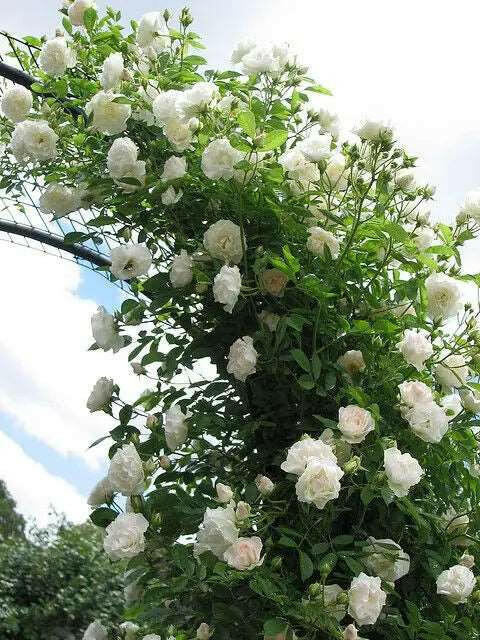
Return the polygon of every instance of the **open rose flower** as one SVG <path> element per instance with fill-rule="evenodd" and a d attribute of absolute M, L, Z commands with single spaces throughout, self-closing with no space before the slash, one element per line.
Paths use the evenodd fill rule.
<path fill-rule="evenodd" d="M 224 553 L 224 559 L 229 566 L 241 571 L 250 570 L 262 564 L 265 558 L 261 558 L 262 542 L 259 537 L 255 536 L 250 538 L 239 537 Z"/>

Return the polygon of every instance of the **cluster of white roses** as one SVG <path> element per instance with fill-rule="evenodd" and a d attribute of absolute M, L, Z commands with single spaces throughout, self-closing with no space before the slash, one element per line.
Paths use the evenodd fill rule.
<path fill-rule="evenodd" d="M 83 640 L 108 640 L 108 631 L 98 620 L 94 620 L 87 628 L 83 636 Z M 141 628 L 136 624 L 128 621 L 119 625 L 121 636 L 124 640 L 135 640 L 139 639 L 138 634 Z M 209 640 L 213 633 L 213 631 L 207 623 L 202 622 L 196 630 L 196 640 Z M 163 640 L 160 635 L 153 633 L 151 634 L 143 635 L 141 640 Z M 174 636 L 170 635 L 165 640 L 175 640 Z"/>

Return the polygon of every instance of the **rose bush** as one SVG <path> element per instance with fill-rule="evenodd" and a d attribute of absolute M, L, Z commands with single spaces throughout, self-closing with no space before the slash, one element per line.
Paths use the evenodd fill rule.
<path fill-rule="evenodd" d="M 87 405 L 113 419 L 110 472 L 91 493 L 92 521 L 105 529 L 104 548 L 110 557 L 128 568 L 129 623 L 121 633 L 144 638 L 325 638 L 355 640 L 359 631 L 371 639 L 477 639 L 480 616 L 475 567 L 479 552 L 479 455 L 476 413 L 480 406 L 479 310 L 470 291 L 480 284 L 480 275 L 461 271 L 461 247 L 479 233 L 479 192 L 469 194 L 452 225 L 430 222 L 429 209 L 435 189 L 415 183 L 414 162 L 386 123 L 366 120 L 353 132 L 345 132 L 335 115 L 309 101 L 311 96 L 330 92 L 307 77 L 307 70 L 286 44 L 240 43 L 231 55 L 235 70 L 209 71 L 187 8 L 174 24 L 169 13 L 152 12 L 122 29 L 119 12 L 109 9 L 101 16 L 92 2 L 64 0 L 63 33 L 54 40 L 36 41 L 39 68 L 31 95 L 11 88 L 4 98 L 0 137 L 8 150 L 1 161 L 2 185 L 14 197 L 24 190 L 26 175 L 38 182 L 42 209 L 58 217 L 82 208 L 90 215 L 88 231 L 70 241 L 98 241 L 97 228 L 113 229 L 111 278 L 129 281 L 129 295 L 113 314 L 101 307 L 92 318 L 93 348 L 117 351 L 128 348 L 133 371 L 151 383 L 139 398 L 121 399 L 118 385 L 104 377 L 96 383 Z M 94 624 L 85 637 L 105 637 L 109 630 Z"/>

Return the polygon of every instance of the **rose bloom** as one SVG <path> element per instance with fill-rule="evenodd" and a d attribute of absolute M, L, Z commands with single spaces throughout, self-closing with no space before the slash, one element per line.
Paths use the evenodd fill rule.
<path fill-rule="evenodd" d="M 145 543 L 144 534 L 148 528 L 148 522 L 142 514 L 132 513 L 126 513 L 117 516 L 115 520 L 107 526 L 105 530 L 106 536 L 103 543 L 105 552 L 112 560 L 127 559 L 133 558 L 145 549 Z"/>
<path fill-rule="evenodd" d="M 232 374 L 238 380 L 244 382 L 248 376 L 256 372 L 257 353 L 253 346 L 253 339 L 249 336 L 245 336 L 236 340 L 231 346 L 229 351 L 227 367 L 227 372 Z"/>
<path fill-rule="evenodd" d="M 350 624 L 344 629 L 343 640 L 358 640 L 358 632 L 354 624 Z"/>
<path fill-rule="evenodd" d="M 124 445 L 116 451 L 110 462 L 108 477 L 111 486 L 126 496 L 136 495 L 142 493 L 144 487 L 145 477 L 142 462 L 133 443 L 129 443 Z"/>
<path fill-rule="evenodd" d="M 180 118 L 178 107 L 178 102 L 181 95 L 181 92 L 177 90 L 170 90 L 161 92 L 154 98 L 152 106 L 154 115 L 159 125 L 163 126 L 167 124 L 171 121 L 178 121 Z"/>
<path fill-rule="evenodd" d="M 170 267 L 170 272 L 169 277 L 173 286 L 177 288 L 186 286 L 191 283 L 193 277 L 193 273 L 192 269 L 193 265 L 193 260 L 188 254 L 186 250 L 182 249 L 179 255 L 175 256 Z"/>
<path fill-rule="evenodd" d="M 180 405 L 172 405 L 165 413 L 164 425 L 165 435 L 167 445 L 171 451 L 178 449 L 185 441 L 187 436 L 188 428 L 186 420 L 193 415 L 188 411 L 185 415 L 179 406 Z"/>
<path fill-rule="evenodd" d="M 123 337 L 119 335 L 115 325 L 114 317 L 106 311 L 104 307 L 100 306 L 95 314 L 91 318 L 92 333 L 95 341 L 98 346 L 105 351 L 112 349 L 114 353 L 118 352 L 124 345 L 124 341 Z"/>
<path fill-rule="evenodd" d="M 177 203 L 181 198 L 183 194 L 183 190 L 179 190 L 177 194 L 173 186 L 169 186 L 162 194 L 161 199 L 162 203 L 166 206 L 170 206 Z"/>
<path fill-rule="evenodd" d="M 348 183 L 348 173 L 346 170 L 346 158 L 341 153 L 337 152 L 332 154 L 328 162 L 325 170 L 325 174 L 328 179 L 329 185 L 337 189 L 342 189 L 346 187 Z"/>
<path fill-rule="evenodd" d="M 476 585 L 476 579 L 470 568 L 460 564 L 452 567 L 442 572 L 438 577 L 436 582 L 437 586 L 437 593 L 446 596 L 451 603 L 456 604 L 465 603 L 472 592 Z"/>
<path fill-rule="evenodd" d="M 179 119 L 169 120 L 164 127 L 164 133 L 170 143 L 177 152 L 182 152 L 190 148 L 193 136 L 192 135 L 192 129 L 189 123 L 185 123 Z"/>
<path fill-rule="evenodd" d="M 217 496 L 219 501 L 223 503 L 228 503 L 233 497 L 233 492 L 231 488 L 227 485 L 221 483 L 217 483 L 216 488 Z"/>
<path fill-rule="evenodd" d="M 124 635 L 124 640 L 137 640 L 137 633 L 140 627 L 132 622 L 127 621 L 119 625 L 119 628 L 123 631 Z"/>
<path fill-rule="evenodd" d="M 402 354 L 407 363 L 413 365 L 419 372 L 424 368 L 424 364 L 427 359 L 433 355 L 433 347 L 426 331 L 422 329 L 408 329 L 404 331 L 402 340 L 396 344 L 396 347 Z"/>
<path fill-rule="evenodd" d="M 452 354 L 444 358 L 435 366 L 435 375 L 438 383 L 441 384 L 444 389 L 456 388 L 464 386 L 469 374 L 469 369 L 465 358 L 460 354 Z"/>
<path fill-rule="evenodd" d="M 378 121 L 365 119 L 361 124 L 355 131 L 355 132 L 362 140 L 375 141 L 385 137 L 390 137 L 393 133 L 390 125 L 383 121 L 379 120 Z"/>
<path fill-rule="evenodd" d="M 417 460 L 407 453 L 403 454 L 395 447 L 384 450 L 384 466 L 389 486 L 393 493 L 398 497 L 403 497 L 407 495 L 411 487 L 419 483 L 424 473 L 424 472 Z"/>
<path fill-rule="evenodd" d="M 281 469 L 287 473 L 291 473 L 299 476 L 304 472 L 308 462 L 311 459 L 322 459 L 337 463 L 337 459 L 331 446 L 327 444 L 321 439 L 315 440 L 308 436 L 295 443 L 289 448 L 286 459 L 281 465 Z"/>
<path fill-rule="evenodd" d="M 399 545 L 390 539 L 376 539 L 370 536 L 368 539 L 369 544 L 363 547 L 363 552 L 368 554 L 363 560 L 372 573 L 387 582 L 394 582 L 407 574 L 410 569 L 410 558 L 408 554 L 403 551 Z"/>
<path fill-rule="evenodd" d="M 248 39 L 239 42 L 235 47 L 231 55 L 230 61 L 234 64 L 240 63 L 245 55 L 247 55 L 250 51 L 254 49 L 256 45 L 255 40 Z"/>
<path fill-rule="evenodd" d="M 160 177 L 162 181 L 168 181 L 175 180 L 181 178 L 185 175 L 187 167 L 186 160 L 184 157 L 171 156 L 164 164 L 163 172 Z"/>
<path fill-rule="evenodd" d="M 203 152 L 201 162 L 202 170 L 207 177 L 211 179 L 217 179 L 222 178 L 229 179 L 233 177 L 235 165 L 244 157 L 243 153 L 232 147 L 228 139 L 224 138 L 210 142 Z"/>
<path fill-rule="evenodd" d="M 404 417 L 409 423 L 411 429 L 417 436 L 426 442 L 435 443 L 439 443 L 448 430 L 448 417 L 443 408 L 431 400 L 430 402 L 416 404 L 404 413 Z"/>
<path fill-rule="evenodd" d="M 214 632 L 210 630 L 208 623 L 202 622 L 197 629 L 196 634 L 196 636 L 197 640 L 208 640 Z"/>
<path fill-rule="evenodd" d="M 331 232 L 325 230 L 317 226 L 308 228 L 309 236 L 306 246 L 309 251 L 318 256 L 325 256 L 325 248 L 327 246 L 333 259 L 337 258 L 339 254 L 340 242 Z"/>
<path fill-rule="evenodd" d="M 91 392 L 87 401 L 87 408 L 92 412 L 98 411 L 107 408 L 111 400 L 114 385 L 113 380 L 105 377 L 100 377 L 94 385 L 92 392 Z"/>
<path fill-rule="evenodd" d="M 124 73 L 124 61 L 121 53 L 116 52 L 109 55 L 104 61 L 100 78 L 100 82 L 104 90 L 113 89 L 121 83 Z"/>
<path fill-rule="evenodd" d="M 274 484 L 271 479 L 266 476 L 258 474 L 255 479 L 255 484 L 257 488 L 262 495 L 267 495 L 271 493 L 274 489 Z"/>
<path fill-rule="evenodd" d="M 58 219 L 81 208 L 82 206 L 82 199 L 85 194 L 84 190 L 73 187 L 69 187 L 56 183 L 50 183 L 42 193 L 39 199 L 39 208 L 42 213 L 49 214 L 53 214 L 54 219 Z"/>
<path fill-rule="evenodd" d="M 168 30 L 162 15 L 160 12 L 148 12 L 141 17 L 138 24 L 136 39 L 137 43 L 148 55 L 152 57 L 157 53 L 165 49 L 167 45 L 170 41 L 168 37 Z"/>
<path fill-rule="evenodd" d="M 58 136 L 50 127 L 46 121 L 40 120 L 33 121 L 26 120 L 17 124 L 12 134 L 10 145 L 11 150 L 17 161 L 45 161 L 55 158 L 57 154 L 57 150 L 56 145 L 58 140 Z"/>
<path fill-rule="evenodd" d="M 413 407 L 418 404 L 428 403 L 433 401 L 433 394 L 431 388 L 419 381 L 413 380 L 415 381 L 406 381 L 398 385 L 400 396 L 400 400 L 402 404 L 409 408 Z"/>
<path fill-rule="evenodd" d="M 308 160 L 315 162 L 328 159 L 331 153 L 331 145 L 332 139 L 330 135 L 320 135 L 313 135 L 303 140 L 297 144 L 297 148 L 301 150 Z"/>
<path fill-rule="evenodd" d="M 241 571 L 246 570 L 251 570 L 263 563 L 264 558 L 261 558 L 262 542 L 259 537 L 255 536 L 249 538 L 241 537 L 230 546 L 224 553 L 223 557 L 229 566 Z"/>
<path fill-rule="evenodd" d="M 83 635 L 83 640 L 107 640 L 108 636 L 107 630 L 103 626 L 100 621 L 96 620 L 89 625 Z"/>
<path fill-rule="evenodd" d="M 238 299 L 241 287 L 241 277 L 240 272 L 237 266 L 230 267 L 226 265 L 224 265 L 214 279 L 213 290 L 214 300 L 224 305 L 224 310 L 231 314 Z"/>
<path fill-rule="evenodd" d="M 110 502 L 113 496 L 114 490 L 109 481 L 108 477 L 104 477 L 95 485 L 88 497 L 87 502 L 89 506 L 96 507 L 100 506 L 106 503 Z"/>
<path fill-rule="evenodd" d="M 419 250 L 423 251 L 433 246 L 438 243 L 437 234 L 429 227 L 422 227 L 416 231 L 413 237 L 413 241 Z"/>
<path fill-rule="evenodd" d="M 200 114 L 205 111 L 212 102 L 219 94 L 217 86 L 213 82 L 200 81 L 192 85 L 181 93 L 178 100 L 178 108 L 180 113 L 183 118 L 188 119 Z"/>
<path fill-rule="evenodd" d="M 466 218 L 471 218 L 478 222 L 480 221 L 480 189 L 470 190 L 466 195 L 464 203 L 460 213 Z"/>
<path fill-rule="evenodd" d="M 197 557 L 207 551 L 211 551 L 218 559 L 222 560 L 225 552 L 238 538 L 238 530 L 235 524 L 235 512 L 231 503 L 226 508 L 220 507 L 213 509 L 207 508 L 204 516 L 202 525 L 197 534 L 197 539 L 194 545 L 194 556 Z"/>
<path fill-rule="evenodd" d="M 472 569 L 475 565 L 475 557 L 465 552 L 464 552 L 461 557 L 459 563 L 460 564 L 470 569 Z"/>
<path fill-rule="evenodd" d="M 206 250 L 212 257 L 227 262 L 231 262 L 237 265 L 242 260 L 243 254 L 243 245 L 240 227 L 229 220 L 219 220 L 211 225 L 204 234 L 203 243 Z"/>
<path fill-rule="evenodd" d="M 243 501 L 238 501 L 235 511 L 235 516 L 236 520 L 241 522 L 250 516 L 251 510 L 251 506 L 247 503 Z"/>
<path fill-rule="evenodd" d="M 324 508 L 328 501 L 338 498 L 341 486 L 340 481 L 344 474 L 341 468 L 334 462 L 330 460 L 312 458 L 308 460 L 305 470 L 299 478 L 296 484 L 296 493 L 297 497 L 300 502 L 312 503 L 320 509 Z"/>
<path fill-rule="evenodd" d="M 337 362 L 345 371 L 351 375 L 357 373 L 364 371 L 366 367 L 362 352 L 358 350 L 350 350 L 338 358 Z"/>
<path fill-rule="evenodd" d="M 84 26 L 84 15 L 85 11 L 89 8 L 96 8 L 95 2 L 92 0 L 74 0 L 70 5 L 68 9 L 68 16 L 71 23 L 75 26 Z"/>
<path fill-rule="evenodd" d="M 116 247 L 111 250 L 111 265 L 110 270 L 114 276 L 121 280 L 128 280 L 146 274 L 152 263 L 152 257 L 147 247 L 144 245 L 129 245 Z"/>
<path fill-rule="evenodd" d="M 53 76 L 60 76 L 64 74 L 68 68 L 74 67 L 76 63 L 75 55 L 68 46 L 64 37 L 57 37 L 56 38 L 48 40 L 43 44 L 38 60 L 39 67 L 48 75 Z"/>
<path fill-rule="evenodd" d="M 93 128 L 102 133 L 113 135 L 123 132 L 125 130 L 127 121 L 131 114 L 131 105 L 114 102 L 115 98 L 120 97 L 116 94 L 109 91 L 107 92 L 102 90 L 93 96 L 90 101 L 86 103 L 85 110 L 88 115 L 93 114 L 93 120 L 92 124 Z"/>
<path fill-rule="evenodd" d="M 458 281 L 442 273 L 436 273 L 431 275 L 426 279 L 425 284 L 427 294 L 428 308 L 429 315 L 434 319 L 447 319 L 457 314 L 462 309 L 462 297 L 460 287 Z"/>
<path fill-rule="evenodd" d="M 381 588 L 381 579 L 378 577 L 371 577 L 362 572 L 358 576 L 353 578 L 348 594 L 349 598 L 348 612 L 355 620 L 359 626 L 370 624 L 375 624 L 386 601 L 386 594 Z"/>
<path fill-rule="evenodd" d="M 460 389 L 460 395 L 462 404 L 465 409 L 474 413 L 480 413 L 480 394 L 478 391 L 470 389 Z"/>
<path fill-rule="evenodd" d="M 4 92 L 0 105 L 3 113 L 12 123 L 17 123 L 25 120 L 28 116 L 33 104 L 33 100 L 32 93 L 24 87 L 20 85 L 15 85 Z"/>
<path fill-rule="evenodd" d="M 340 596 L 346 592 L 337 584 L 330 584 L 324 586 L 321 597 L 321 600 L 331 615 L 335 617 L 340 622 L 345 617 L 347 605 L 343 601 L 337 602 Z"/>
<path fill-rule="evenodd" d="M 453 394 L 453 393 L 443 397 L 440 402 L 441 406 L 444 410 L 447 416 L 449 422 L 459 415 L 463 409 L 461 399 L 459 394 Z"/>
<path fill-rule="evenodd" d="M 287 275 L 278 269 L 274 268 L 262 271 L 259 277 L 261 290 L 268 293 L 273 296 L 278 297 L 283 297 L 285 290 L 285 288 L 289 280 Z"/>
<path fill-rule="evenodd" d="M 118 179 L 123 177 L 130 176 L 133 172 L 138 159 L 138 154 L 139 150 L 136 144 L 128 137 L 120 137 L 115 140 L 108 151 L 107 158 L 107 166 L 110 176 Z"/>
<path fill-rule="evenodd" d="M 369 411 L 356 405 L 349 405 L 339 409 L 339 419 L 338 426 L 345 441 L 351 444 L 357 444 L 363 441 L 369 432 L 373 431 L 375 427 L 374 419 Z"/>

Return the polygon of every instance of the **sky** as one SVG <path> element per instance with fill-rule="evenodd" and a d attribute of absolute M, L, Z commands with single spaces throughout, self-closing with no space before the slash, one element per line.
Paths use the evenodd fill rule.
<path fill-rule="evenodd" d="M 168 7 L 174 15 L 186 3 L 194 14 L 194 30 L 203 35 L 210 66 L 225 68 L 235 43 L 247 37 L 259 42 L 288 41 L 310 68 L 310 75 L 333 92 L 334 96 L 319 98 L 319 103 L 338 113 L 347 129 L 366 116 L 388 118 L 411 155 L 419 156 L 419 174 L 437 187 L 432 213 L 434 219 L 452 221 L 467 191 L 480 186 L 480 85 L 478 78 L 478 25 L 480 21 L 480 4 L 475 0 L 459 0 L 453 5 L 443 0 L 377 0 L 324 2 L 317 0 L 243 0 L 235 3 L 224 0 L 194 0 L 189 3 L 171 2 Z M 111 309 L 120 302 L 120 292 L 96 275 L 74 264 L 5 243 L 0 244 L 0 268 L 2 275 L 2 312 L 0 324 L 0 472 L 23 513 L 45 524 L 51 504 L 77 522 L 87 516 L 86 495 L 105 470 L 105 449 L 87 450 L 91 441 L 112 427 L 104 414 L 89 414 L 84 405 L 91 386 L 100 375 L 112 376 L 132 397 L 146 386 L 129 373 L 125 353 L 115 355 L 86 351 L 91 343 L 90 316 L 100 303 Z M 0 29 L 19 35 L 52 35 L 61 21 L 57 11 L 61 0 L 1 0 Z M 112 0 L 111 4 L 122 11 L 126 23 L 148 11 L 165 9 L 152 0 Z M 472 241 L 465 252 L 466 268 L 470 273 L 478 272 L 478 244 Z M 101 9 L 108 3 L 96 1 Z"/>

